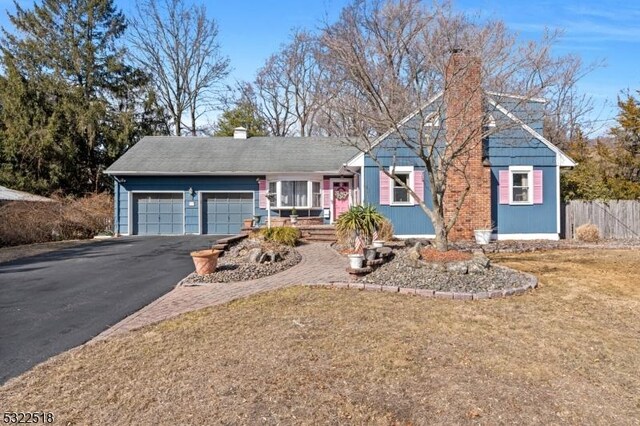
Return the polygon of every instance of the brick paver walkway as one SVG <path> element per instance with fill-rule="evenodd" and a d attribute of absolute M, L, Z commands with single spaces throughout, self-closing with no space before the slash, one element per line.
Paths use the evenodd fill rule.
<path fill-rule="evenodd" d="M 92 340 L 100 340 L 176 316 L 180 314 L 210 306 L 221 304 L 237 299 L 263 292 L 301 284 L 316 284 L 348 281 L 349 277 L 345 270 L 348 262 L 345 258 L 338 255 L 328 244 L 320 243 L 310 243 L 299 247 L 298 251 L 302 256 L 301 262 L 293 267 L 278 274 L 254 280 L 229 283 L 219 283 L 200 286 L 180 286 L 105 331 Z"/>

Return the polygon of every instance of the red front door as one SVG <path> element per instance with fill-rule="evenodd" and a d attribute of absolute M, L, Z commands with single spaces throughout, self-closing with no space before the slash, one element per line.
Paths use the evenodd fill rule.
<path fill-rule="evenodd" d="M 336 220 L 342 213 L 346 212 L 349 208 L 350 182 L 333 182 L 332 188 L 333 192 L 333 219 Z"/>

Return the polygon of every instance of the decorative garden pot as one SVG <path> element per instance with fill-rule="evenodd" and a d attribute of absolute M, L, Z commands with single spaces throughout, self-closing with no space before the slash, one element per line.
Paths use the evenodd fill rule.
<path fill-rule="evenodd" d="M 380 248 L 384 246 L 384 241 L 382 240 L 374 240 L 372 243 L 374 248 Z"/>
<path fill-rule="evenodd" d="M 252 228 L 253 226 L 253 219 L 244 219 L 243 222 L 243 228 L 245 229 Z"/>
<path fill-rule="evenodd" d="M 291 215 L 289 216 L 291 223 L 292 224 L 296 224 L 298 221 L 298 215 Z"/>
<path fill-rule="evenodd" d="M 364 256 L 367 261 L 372 261 L 376 259 L 377 255 L 377 250 L 374 248 L 366 248 L 365 251 Z"/>
<path fill-rule="evenodd" d="M 474 230 L 474 234 L 475 238 L 477 244 L 481 245 L 485 245 L 490 243 L 492 231 L 491 229 L 481 229 L 479 230 Z"/>
<path fill-rule="evenodd" d="M 353 269 L 358 269 L 362 268 L 364 257 L 362 254 L 351 254 L 349 255 L 348 255 L 350 263 L 350 267 Z"/>
<path fill-rule="evenodd" d="M 253 225 L 254 227 L 258 227 L 260 223 L 261 219 L 261 215 L 254 215 L 253 218 Z"/>
<path fill-rule="evenodd" d="M 195 267 L 197 275 L 204 275 L 213 273 L 216 269 L 220 250 L 208 249 L 191 252 L 190 254 L 193 260 Z"/>

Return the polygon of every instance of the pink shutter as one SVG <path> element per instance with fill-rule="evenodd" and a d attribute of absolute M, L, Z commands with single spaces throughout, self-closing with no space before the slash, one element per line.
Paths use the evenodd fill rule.
<path fill-rule="evenodd" d="M 533 204 L 543 204 L 543 170 L 533 170 Z"/>
<path fill-rule="evenodd" d="M 499 204 L 509 204 L 509 182 L 510 174 L 508 170 L 499 170 Z"/>
<path fill-rule="evenodd" d="M 383 171 L 379 171 L 379 201 L 380 205 L 390 205 L 390 179 Z"/>
<path fill-rule="evenodd" d="M 262 208 L 267 208 L 267 200 L 265 194 L 266 196 L 267 190 L 267 181 L 263 179 L 262 179 L 258 181 L 259 191 L 258 190 L 259 203 L 259 207 Z"/>
<path fill-rule="evenodd" d="M 418 204 L 424 197 L 424 171 L 414 171 L 413 174 L 414 174 L 413 179 L 414 184 L 413 189 L 415 193 L 419 196 L 419 199 L 413 199 L 414 204 Z"/>
<path fill-rule="evenodd" d="M 330 192 L 331 188 L 330 181 L 329 179 L 324 179 L 323 182 L 323 207 L 325 208 L 329 208 L 331 199 L 330 197 L 331 193 Z"/>

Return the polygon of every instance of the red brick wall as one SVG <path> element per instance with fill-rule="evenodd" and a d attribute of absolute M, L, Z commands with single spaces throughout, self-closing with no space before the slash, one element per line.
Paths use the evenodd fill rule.
<path fill-rule="evenodd" d="M 483 93 L 481 89 L 481 64 L 479 59 L 460 52 L 452 54 L 446 69 L 444 98 L 446 111 L 445 121 L 447 142 L 449 146 L 448 151 L 462 149 L 462 154 L 457 156 L 447 174 L 447 181 L 444 199 L 444 213 L 446 222 L 455 212 L 457 204 L 469 183 L 470 187 L 454 227 L 450 230 L 449 237 L 451 241 L 474 239 L 473 230 L 487 227 L 490 223 L 491 215 L 491 205 L 490 168 L 483 166 L 482 134 L 483 116 L 482 109 Z"/>

